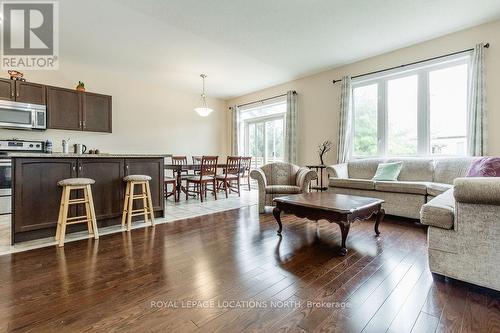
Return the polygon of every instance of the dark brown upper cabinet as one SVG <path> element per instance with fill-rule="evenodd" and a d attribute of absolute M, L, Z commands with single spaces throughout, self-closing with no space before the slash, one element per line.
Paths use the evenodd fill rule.
<path fill-rule="evenodd" d="M 112 132 L 112 100 L 111 96 L 92 93 L 82 93 L 82 105 L 83 127 L 83 131 L 102 132 Z"/>
<path fill-rule="evenodd" d="M 20 102 L 34 104 L 39 104 L 46 105 L 46 98 L 45 85 L 40 84 L 21 81 L 17 81 L 8 79 L 0 79 L 0 99 Z"/>
<path fill-rule="evenodd" d="M 20 102 L 34 104 L 39 104 L 46 105 L 46 98 L 45 85 L 34 83 L 19 81 L 15 81 L 15 87 L 16 85 L 15 94 L 15 101 Z"/>
<path fill-rule="evenodd" d="M 0 78 L 0 99 L 5 100 L 15 100 L 15 81 L 8 79 L 6 79 Z"/>
<path fill-rule="evenodd" d="M 112 132 L 112 100 L 111 96 L 84 92 L 79 92 L 75 90 L 49 86 L 47 86 L 47 100 L 48 128 L 55 129 L 88 131 L 93 132 Z"/>
<path fill-rule="evenodd" d="M 47 127 L 52 129 L 73 130 L 82 130 L 81 105 L 81 94 L 75 90 L 49 86 L 47 86 L 47 109 L 48 117 Z"/>

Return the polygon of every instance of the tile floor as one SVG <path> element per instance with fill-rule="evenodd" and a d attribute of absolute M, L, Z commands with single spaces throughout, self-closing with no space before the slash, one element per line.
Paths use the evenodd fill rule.
<path fill-rule="evenodd" d="M 219 200 L 214 200 L 213 195 L 208 195 L 207 200 L 202 203 L 198 198 L 191 198 L 186 201 L 184 196 L 181 196 L 181 200 L 176 204 L 171 196 L 166 201 L 166 216 L 155 220 L 156 223 L 167 223 L 183 219 L 225 211 L 258 204 L 258 193 L 255 188 L 250 191 L 242 189 L 240 198 L 237 194 L 230 194 L 228 199 L 222 191 L 219 195 Z M 10 244 L 11 238 L 10 234 L 11 224 L 10 215 L 0 216 L 0 255 L 25 251 L 38 248 L 55 245 L 55 241 L 52 237 L 19 243 L 14 245 Z M 123 232 L 122 226 L 117 225 L 98 229 L 100 236 L 114 233 Z M 89 238 L 86 231 L 68 234 L 66 237 L 66 242 L 74 241 Z M 146 226 L 145 223 L 137 222 L 133 224 L 132 228 L 142 228 Z"/>

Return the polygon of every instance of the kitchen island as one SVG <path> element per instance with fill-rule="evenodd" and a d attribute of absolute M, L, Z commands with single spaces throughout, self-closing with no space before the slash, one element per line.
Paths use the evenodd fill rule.
<path fill-rule="evenodd" d="M 148 175 L 152 177 L 150 185 L 155 216 L 164 216 L 164 155 L 116 154 L 66 154 L 56 153 L 52 154 L 14 153 L 7 154 L 12 160 L 12 219 L 11 238 L 12 244 L 28 240 L 54 236 L 56 228 L 62 189 L 56 183 L 62 179 L 79 177 L 84 178 L 90 178 L 95 180 L 92 190 L 97 221 L 99 227 L 120 224 L 126 185 L 123 179 L 126 175 L 135 174 Z M 68 232 L 83 230 L 87 226 L 79 225 L 69 226 Z M 71 215 L 76 216 L 83 207 L 72 207 Z"/>

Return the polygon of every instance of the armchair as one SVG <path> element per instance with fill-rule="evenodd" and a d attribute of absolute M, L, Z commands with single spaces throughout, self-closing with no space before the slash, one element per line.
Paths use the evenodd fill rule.
<path fill-rule="evenodd" d="M 309 192 L 309 185 L 312 180 L 317 178 L 316 172 L 305 167 L 301 167 L 289 163 L 277 162 L 264 165 L 260 168 L 255 169 L 250 172 L 250 178 L 257 180 L 259 189 L 259 212 L 264 214 L 264 209 L 266 205 L 272 205 L 273 198 L 280 196 L 292 194 L 306 193 Z"/>

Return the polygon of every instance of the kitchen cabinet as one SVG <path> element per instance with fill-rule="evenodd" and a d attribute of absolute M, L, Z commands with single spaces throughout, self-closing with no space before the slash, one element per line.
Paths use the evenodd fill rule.
<path fill-rule="evenodd" d="M 151 177 L 150 186 L 152 197 L 152 201 L 154 210 L 158 210 L 163 209 L 164 201 L 163 185 L 164 173 L 164 159 L 162 158 L 152 159 L 134 158 L 125 159 L 125 175 L 133 175 L 131 174 L 140 175 L 147 175 Z"/>
<path fill-rule="evenodd" d="M 83 92 L 69 89 L 47 86 L 47 100 L 48 128 L 70 130 L 76 130 L 94 132 L 112 132 L 112 100 L 111 96 L 93 93 Z"/>
<path fill-rule="evenodd" d="M 10 100 L 20 102 L 33 104 L 37 104 L 46 105 L 46 95 L 45 86 L 41 84 L 33 83 L 29 82 L 6 79 L 0 79 L 0 99 L 6 100 Z"/>
<path fill-rule="evenodd" d="M 12 243 L 33 239 L 54 236 L 56 228 L 62 189 L 56 182 L 67 178 L 82 177 L 94 179 L 96 183 L 91 186 L 98 226 L 104 226 L 120 224 L 126 183 L 122 179 L 126 174 L 142 174 L 151 176 L 150 186 L 154 210 L 157 216 L 163 215 L 164 208 L 163 158 L 155 156 L 138 158 L 97 156 L 76 158 L 56 157 L 17 157 L 13 154 L 12 159 L 13 177 L 12 181 L 13 197 L 12 230 Z M 82 215 L 83 207 L 73 206 L 69 216 Z M 69 232 L 86 229 L 84 225 L 74 225 L 69 228 Z"/>
<path fill-rule="evenodd" d="M 20 102 L 33 104 L 37 104 L 46 105 L 46 96 L 45 85 L 35 83 L 19 81 L 15 81 L 15 101 Z"/>
<path fill-rule="evenodd" d="M 92 185 L 92 192 L 94 199 L 94 206 L 97 220 L 106 219 L 121 216 L 124 198 L 124 184 L 123 180 L 124 174 L 124 159 L 120 158 L 83 158 L 78 160 L 78 177 L 95 179 L 95 184 Z"/>
<path fill-rule="evenodd" d="M 13 217 L 12 215 L 13 226 L 12 231 L 14 235 L 19 233 L 52 227 L 56 227 L 57 223 L 61 194 L 61 188 L 57 186 L 57 182 L 63 179 L 76 177 L 77 174 L 76 169 L 77 159 L 72 159 L 60 158 L 56 159 L 38 158 L 23 158 L 19 159 L 13 159 Z"/>
<path fill-rule="evenodd" d="M 100 132 L 112 132 L 112 100 L 111 96 L 93 93 L 86 93 L 88 92 L 82 94 L 83 98 L 82 108 L 83 124 L 83 131 Z"/>
<path fill-rule="evenodd" d="M 82 127 L 82 122 L 80 113 L 81 107 L 81 94 L 75 90 L 49 86 L 47 88 L 47 119 L 48 117 L 47 127 L 52 129 L 73 130 L 80 130 Z"/>
<path fill-rule="evenodd" d="M 0 99 L 5 100 L 15 100 L 15 81 L 13 80 L 0 78 Z"/>
<path fill-rule="evenodd" d="M 0 78 L 0 99 L 33 104 L 47 105 L 47 129 L 74 130 L 96 132 L 101 132 L 112 133 L 112 96 L 88 92 L 82 92 L 75 90 L 29 82 Z"/>

